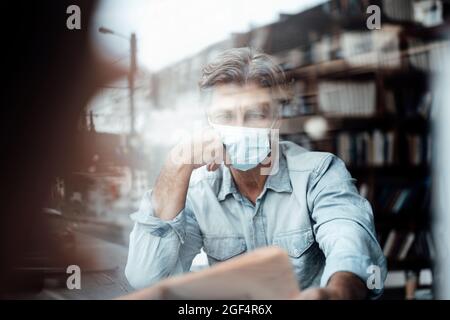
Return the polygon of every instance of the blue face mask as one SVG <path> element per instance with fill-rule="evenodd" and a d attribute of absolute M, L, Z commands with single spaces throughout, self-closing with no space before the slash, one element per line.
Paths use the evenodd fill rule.
<path fill-rule="evenodd" d="M 270 128 L 253 128 L 218 125 L 213 125 L 213 128 L 217 131 L 220 136 L 231 161 L 231 166 L 242 171 L 246 171 L 254 168 L 264 160 L 271 151 L 269 138 Z"/>

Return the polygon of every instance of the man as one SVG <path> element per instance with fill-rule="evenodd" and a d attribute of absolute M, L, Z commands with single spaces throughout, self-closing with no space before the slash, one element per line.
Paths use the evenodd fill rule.
<path fill-rule="evenodd" d="M 310 152 L 290 142 L 278 142 L 272 132 L 276 129 L 285 78 L 281 69 L 266 55 L 247 48 L 227 50 L 204 69 L 200 86 L 208 95 L 207 117 L 212 127 L 205 132 L 175 146 L 164 166 L 153 190 L 145 194 L 139 211 L 132 215 L 135 225 L 130 237 L 130 250 L 125 274 L 133 287 L 146 287 L 166 277 L 188 271 L 194 258 L 203 247 L 211 264 L 226 260 L 259 247 L 275 245 L 287 250 L 300 286 L 303 290 L 299 298 L 320 299 L 359 299 L 379 296 L 386 274 L 386 262 L 375 236 L 372 211 L 369 202 L 359 195 L 352 179 L 343 162 L 332 154 L 320 152 Z M 372 276 L 380 281 L 374 285 L 369 285 Z"/>

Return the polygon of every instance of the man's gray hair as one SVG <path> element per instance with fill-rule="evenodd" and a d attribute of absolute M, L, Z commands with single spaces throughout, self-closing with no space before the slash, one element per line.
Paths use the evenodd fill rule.
<path fill-rule="evenodd" d="M 277 88 L 283 87 L 286 83 L 286 78 L 282 69 L 270 56 L 252 48 L 246 47 L 241 48 L 235 48 L 227 50 L 222 53 L 213 61 L 203 68 L 201 80 L 199 84 L 201 89 L 206 89 L 223 84 L 236 84 L 240 85 L 255 84 L 262 87 Z"/>

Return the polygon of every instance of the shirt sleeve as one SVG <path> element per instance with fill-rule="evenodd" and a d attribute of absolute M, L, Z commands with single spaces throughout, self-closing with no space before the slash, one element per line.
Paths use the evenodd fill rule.
<path fill-rule="evenodd" d="M 199 227 L 191 208 L 188 194 L 186 204 L 184 209 L 178 213 L 174 219 L 166 221 L 155 216 L 151 201 L 152 190 L 148 190 L 143 197 L 138 211 L 132 214 L 131 218 L 134 222 L 134 226 L 130 236 L 129 250 L 125 274 L 131 285 L 135 288 L 141 288 L 149 286 L 169 276 L 189 271 L 194 257 L 199 253 L 203 243 Z"/>
<path fill-rule="evenodd" d="M 341 159 L 329 154 L 321 163 L 312 176 L 308 197 L 308 203 L 314 224 L 314 232 L 317 241 L 326 258 L 326 263 L 321 280 L 321 287 L 326 286 L 333 273 L 344 271 L 351 272 L 360 278 L 368 288 L 371 298 L 376 298 L 382 294 L 387 273 L 386 260 L 376 238 L 375 233 L 373 214 L 371 206 L 367 200 L 359 194 L 352 178 Z"/>

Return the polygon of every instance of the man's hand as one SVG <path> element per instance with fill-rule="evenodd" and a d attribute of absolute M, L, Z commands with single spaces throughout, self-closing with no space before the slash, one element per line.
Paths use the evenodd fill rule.
<path fill-rule="evenodd" d="M 206 165 L 209 171 L 217 170 L 223 160 L 223 155 L 225 154 L 224 147 L 217 133 L 211 129 L 207 129 L 186 139 L 174 147 L 171 151 L 158 178 L 152 193 L 152 202 L 156 216 L 164 220 L 171 220 L 184 208 L 190 179 L 193 170 Z"/>
<path fill-rule="evenodd" d="M 329 280 L 327 287 L 323 288 L 312 288 L 301 291 L 294 299 L 303 300 L 359 300 L 367 298 L 367 289 L 363 281 L 355 275 L 349 272 L 337 272 Z"/>
<path fill-rule="evenodd" d="M 224 160 L 225 151 L 219 135 L 211 127 L 195 133 L 191 136 L 186 138 L 172 149 L 169 156 L 169 161 L 171 166 L 175 166 L 179 165 L 190 166 L 192 170 L 207 165 L 209 171 L 215 171 Z"/>

